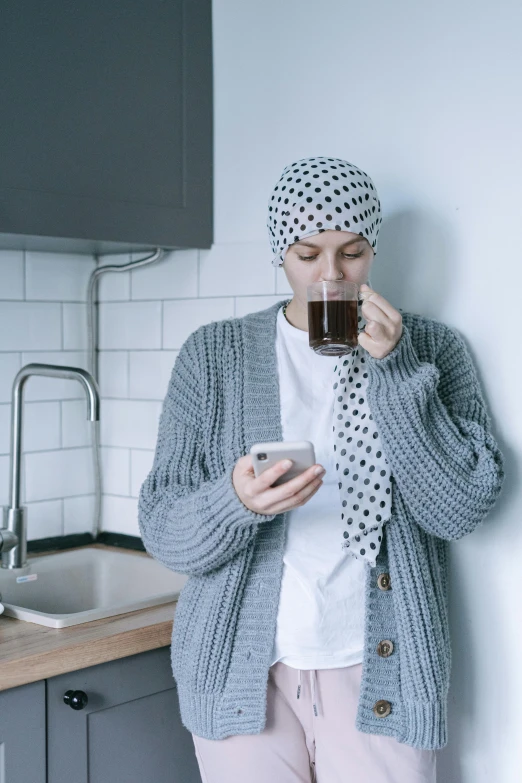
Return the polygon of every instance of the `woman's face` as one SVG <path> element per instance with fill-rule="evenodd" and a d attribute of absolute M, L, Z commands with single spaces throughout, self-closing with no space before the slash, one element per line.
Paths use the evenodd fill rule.
<path fill-rule="evenodd" d="M 343 280 L 354 282 L 360 285 L 367 281 L 374 256 L 374 252 L 367 239 L 357 234 L 345 231 L 329 230 L 308 237 L 289 246 L 286 252 L 283 268 L 295 296 L 303 306 L 307 307 L 307 286 L 316 282 L 337 280 L 342 276 Z"/>

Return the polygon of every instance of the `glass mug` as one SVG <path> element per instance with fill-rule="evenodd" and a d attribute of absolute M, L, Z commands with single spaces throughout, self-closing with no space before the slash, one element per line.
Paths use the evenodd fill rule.
<path fill-rule="evenodd" d="M 309 346 L 318 354 L 328 356 L 339 356 L 351 353 L 358 345 L 358 313 L 359 287 L 357 283 L 344 280 L 318 282 L 307 286 Z"/>

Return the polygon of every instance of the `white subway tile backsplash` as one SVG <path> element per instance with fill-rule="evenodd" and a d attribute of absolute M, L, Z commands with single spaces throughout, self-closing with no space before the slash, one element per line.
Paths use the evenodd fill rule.
<path fill-rule="evenodd" d="M 0 300 L 12 299 L 17 300 L 24 300 L 24 252 L 17 250 L 0 250 Z"/>
<path fill-rule="evenodd" d="M 130 298 L 130 271 L 117 271 L 115 272 L 104 272 L 98 277 L 97 298 L 99 302 L 114 301 L 128 301 Z M 112 265 L 122 266 L 131 260 L 131 253 L 121 253 L 123 254 L 103 255 L 99 256 L 98 268 L 111 264 Z"/>
<path fill-rule="evenodd" d="M 0 454 L 10 454 L 10 423 L 11 419 L 10 415 L 11 409 L 11 404 L 5 403 L 0 405 Z"/>
<path fill-rule="evenodd" d="M 264 243 L 218 244 L 210 250 L 169 250 L 161 261 L 129 271 L 103 273 L 97 287 L 99 326 L 98 364 L 101 411 L 102 529 L 138 536 L 137 501 L 142 484 L 152 467 L 162 406 L 177 355 L 188 335 L 203 324 L 244 315 L 268 307 L 292 294 L 283 271 L 272 266 Z M 8 503 L 11 392 L 14 378 L 21 366 L 34 362 L 88 369 L 86 300 L 89 276 L 96 265 L 121 264 L 144 257 L 145 253 L 94 256 L 0 250 L 0 503 Z M 22 465 L 22 502 L 29 506 L 29 539 L 92 531 L 94 519 L 94 470 L 92 450 L 92 423 L 87 421 L 87 401 L 81 384 L 75 380 L 33 376 L 24 385 L 24 425 Z"/>
<path fill-rule="evenodd" d="M 154 450 L 141 450 L 131 449 L 131 485 L 130 494 L 134 497 L 138 498 L 141 486 L 145 480 L 153 465 L 154 454 Z"/>
<path fill-rule="evenodd" d="M 185 297 L 195 297 L 199 294 L 197 289 L 198 265 L 198 250 L 175 250 L 167 252 L 160 261 L 136 269 L 131 272 L 131 300 L 156 299 L 177 299 Z M 132 253 L 132 261 L 144 257 L 144 254 Z"/>
<path fill-rule="evenodd" d="M 74 379 L 40 376 L 32 376 L 27 379 L 24 389 L 24 397 L 27 401 L 87 398 L 80 382 Z M 87 369 L 88 362 L 86 352 L 61 351 L 63 352 L 27 352 L 22 354 L 22 366 L 34 362 Z"/>
<path fill-rule="evenodd" d="M 33 540 L 63 535 L 63 509 L 62 511 L 63 500 L 56 500 L 36 502 L 27 504 L 26 521 L 27 519 L 27 540 Z"/>
<path fill-rule="evenodd" d="M 132 351 L 129 353 L 130 369 L 129 397 L 133 399 L 142 399 L 163 400 L 165 396 L 172 371 L 178 351 Z"/>
<path fill-rule="evenodd" d="M 248 313 L 255 312 L 265 309 L 276 303 L 285 299 L 282 295 L 275 296 L 236 297 L 235 313 L 236 317 L 242 317 Z"/>
<path fill-rule="evenodd" d="M 76 400 L 65 400 L 61 402 L 62 448 L 90 447 L 93 441 L 93 428 L 96 424 L 88 419 L 88 407 L 87 398 Z"/>
<path fill-rule="evenodd" d="M 61 442 L 60 402 L 27 402 L 24 407 L 23 416 L 23 425 L 22 448 L 24 452 L 38 451 L 60 449 Z"/>
<path fill-rule="evenodd" d="M 130 479 L 131 473 L 130 464 L 130 449 L 126 449 L 107 447 L 100 448 L 103 482 L 103 492 L 107 494 L 123 495 L 126 496 L 130 495 Z"/>
<path fill-rule="evenodd" d="M 106 399 L 104 403 L 101 415 L 101 445 L 106 446 L 131 448 L 154 449 L 156 441 L 161 407 L 161 402 L 150 401 L 118 400 Z"/>
<path fill-rule="evenodd" d="M 136 499 L 112 495 L 104 495 L 102 506 L 102 520 L 101 529 L 105 531 L 115 532 L 133 536 L 140 536 L 138 522 L 138 508 Z"/>
<path fill-rule="evenodd" d="M 99 387 L 102 398 L 110 397 L 125 398 L 129 396 L 129 353 L 126 351 L 100 351 L 98 355 Z"/>
<path fill-rule="evenodd" d="M 64 535 L 69 535 L 88 532 L 93 532 L 95 499 L 94 493 L 89 495 L 79 496 L 68 498 L 64 498 L 63 505 Z"/>
<path fill-rule="evenodd" d="M 60 350 L 62 346 L 62 324 L 61 307 L 60 303 L 14 302 L 0 302 L 0 351 Z"/>
<path fill-rule="evenodd" d="M 26 251 L 26 299 L 58 301 L 86 301 L 89 277 L 96 265 L 93 257 L 87 254 L 59 253 L 32 251 Z"/>
<path fill-rule="evenodd" d="M 0 403 L 5 402 L 10 402 L 12 398 L 12 391 L 14 379 L 21 366 L 21 357 L 19 353 L 0 353 Z"/>
<path fill-rule="evenodd" d="M 10 460 L 8 455 L 2 456 L 0 454 L 0 505 L 8 505 L 9 491 L 9 483 L 10 477 L 9 468 Z"/>
<path fill-rule="evenodd" d="M 240 243 L 236 244 L 214 244 L 210 250 L 199 250 L 200 268 L 200 281 L 199 296 L 229 296 L 271 294 L 275 293 L 273 268 L 270 258 L 271 254 L 265 243 Z"/>
<path fill-rule="evenodd" d="M 102 350 L 161 349 L 161 320 L 162 302 L 138 302 L 116 303 L 103 303 L 99 305 L 99 346 Z"/>
<path fill-rule="evenodd" d="M 87 313 L 87 305 L 75 303 L 63 303 L 63 346 L 64 350 L 87 350 L 88 346 Z"/>
<path fill-rule="evenodd" d="M 29 453 L 25 454 L 26 502 L 50 499 L 55 499 L 90 493 L 94 490 L 92 456 L 90 447 L 77 449 L 65 449 L 53 451 Z"/>
<path fill-rule="evenodd" d="M 166 301 L 163 305 L 163 349 L 179 349 L 189 335 L 200 325 L 232 317 L 234 316 L 234 301 L 232 297 L 212 298 L 186 300 Z"/>

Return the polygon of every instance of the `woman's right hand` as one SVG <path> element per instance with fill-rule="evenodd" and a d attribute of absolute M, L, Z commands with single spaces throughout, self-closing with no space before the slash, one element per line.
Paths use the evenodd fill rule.
<path fill-rule="evenodd" d="M 275 487 L 270 487 L 276 479 L 290 469 L 283 466 L 284 460 L 280 460 L 257 477 L 254 473 L 252 455 L 248 454 L 238 459 L 234 468 L 232 478 L 233 484 L 237 494 L 244 505 L 254 512 L 267 515 L 277 514 L 305 504 L 317 491 L 322 484 L 322 480 L 325 470 L 321 465 L 315 464 L 294 478 Z M 320 475 L 314 475 L 317 468 L 321 469 Z"/>

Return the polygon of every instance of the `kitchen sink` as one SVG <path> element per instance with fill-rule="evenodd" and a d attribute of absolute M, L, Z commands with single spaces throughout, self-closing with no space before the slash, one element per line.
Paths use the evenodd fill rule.
<path fill-rule="evenodd" d="M 4 615 L 54 628 L 62 628 L 170 602 L 176 599 L 188 577 L 170 570 L 146 554 L 86 547 L 29 557 L 27 566 L 16 569 L 0 569 L 0 601 L 5 606 Z"/>

